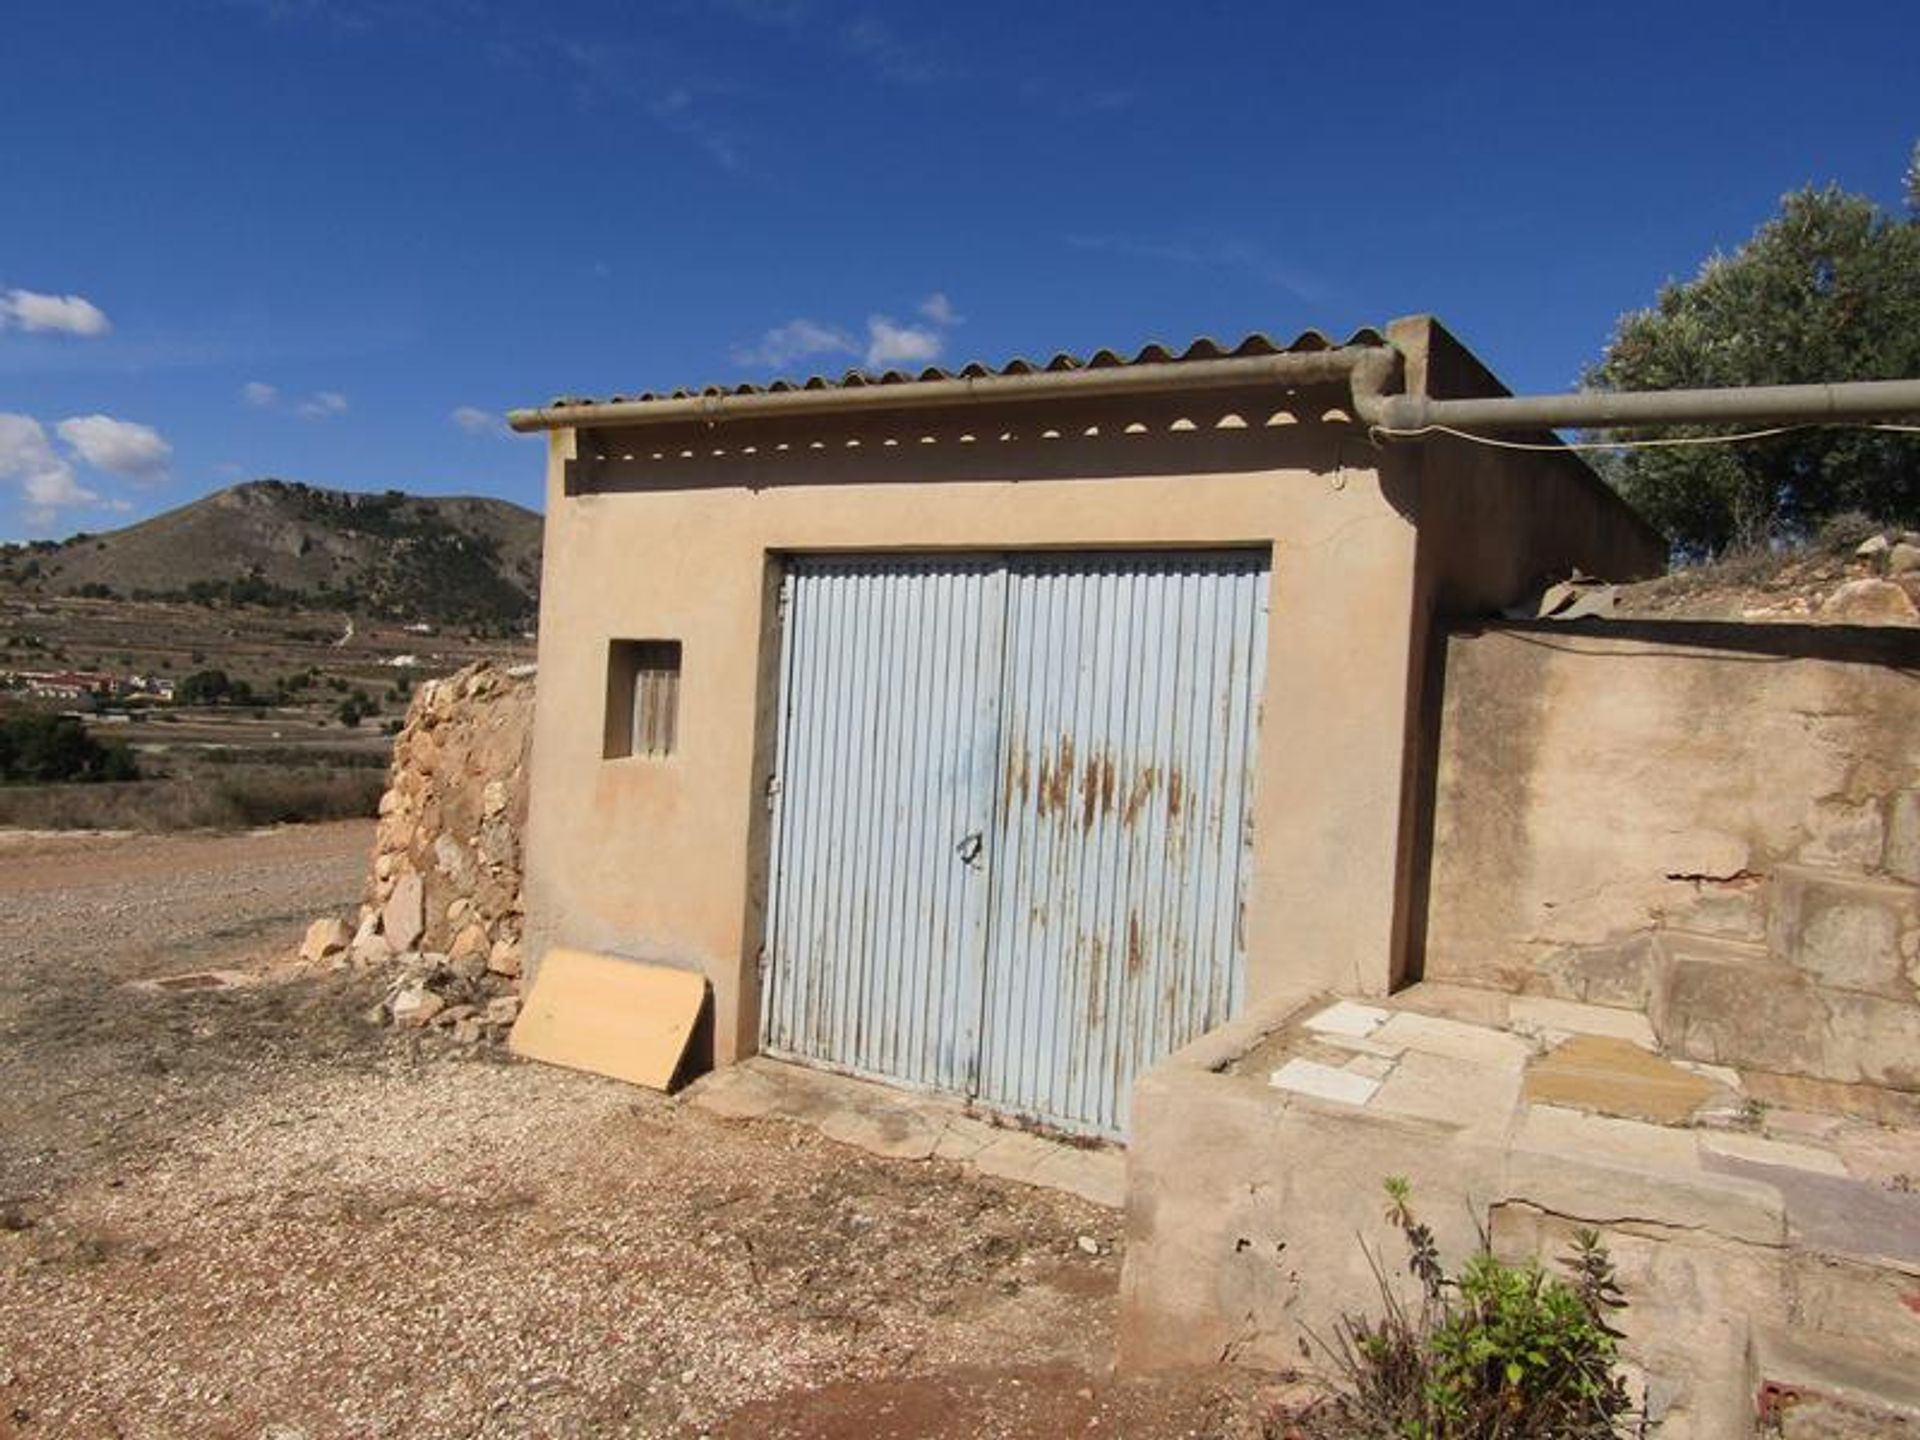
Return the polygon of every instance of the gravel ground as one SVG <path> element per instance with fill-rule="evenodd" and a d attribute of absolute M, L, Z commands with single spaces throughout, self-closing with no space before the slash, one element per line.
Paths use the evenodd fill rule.
<path fill-rule="evenodd" d="M 974 1176 L 947 1163 L 881 1161 L 779 1121 L 731 1122 L 622 1085 L 380 1029 L 361 1018 L 378 993 L 367 978 L 303 975 L 285 966 L 306 919 L 357 899 L 372 826 L 354 823 L 227 836 L 0 838 L 0 1436 L 589 1436 L 837 1437 L 1051 1435 L 1258 1437 L 1272 1395 L 1245 1378 L 1116 1383 L 1106 1375 L 1120 1257 L 1117 1216 L 1070 1197 Z M 258 984 L 179 992 L 133 983 L 215 967 L 250 972 Z"/>

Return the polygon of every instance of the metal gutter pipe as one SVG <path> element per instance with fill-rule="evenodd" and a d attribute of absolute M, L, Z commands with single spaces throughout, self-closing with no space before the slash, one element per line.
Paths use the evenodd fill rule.
<path fill-rule="evenodd" d="M 1391 376 L 1400 357 L 1391 346 L 1354 345 L 1311 351 L 1049 371 L 769 391 L 728 392 L 648 399 L 569 403 L 509 411 L 510 428 L 522 432 L 575 428 L 633 427 L 693 421 L 710 423 L 838 412 L 958 407 L 1045 398 L 1082 398 L 1265 386 L 1289 388 L 1341 382 L 1352 383 L 1356 397 L 1364 385 L 1375 394 Z"/>
<path fill-rule="evenodd" d="M 1885 421 L 1920 416 L 1920 379 L 1636 392 L 1589 391 L 1570 394 L 1435 400 L 1420 395 L 1367 393 L 1356 383 L 1356 406 L 1362 421 L 1385 432 L 1419 431 L 1436 426 L 1473 431 L 1635 428 L 1645 426 L 1737 423 L 1788 424 Z"/>

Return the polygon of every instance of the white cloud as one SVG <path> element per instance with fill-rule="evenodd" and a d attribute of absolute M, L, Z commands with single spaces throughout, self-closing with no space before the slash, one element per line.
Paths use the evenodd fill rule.
<path fill-rule="evenodd" d="M 106 334 L 112 327 L 105 313 L 89 300 L 77 295 L 58 296 L 17 289 L 0 292 L 0 330 L 12 326 L 28 332 L 60 333 L 83 338 L 93 338 Z"/>
<path fill-rule="evenodd" d="M 506 428 L 504 418 L 495 412 L 474 406 L 462 405 L 450 412 L 449 419 L 455 425 L 471 434 L 486 435 L 502 433 Z"/>
<path fill-rule="evenodd" d="M 99 414 L 62 419 L 56 427 L 59 435 L 90 467 L 140 482 L 153 483 L 166 478 L 173 447 L 152 427 Z"/>
<path fill-rule="evenodd" d="M 928 320 L 939 326 L 948 327 L 964 323 L 964 318 L 955 312 L 947 295 L 943 292 L 934 292 L 926 297 L 918 307 L 919 313 Z"/>
<path fill-rule="evenodd" d="M 926 323 L 902 323 L 886 313 L 869 315 L 864 342 L 845 328 L 801 317 L 765 332 L 755 345 L 738 347 L 731 353 L 735 365 L 778 370 L 809 357 L 836 354 L 859 356 L 866 370 L 925 366 L 937 360 L 945 348 L 946 330 L 965 322 L 944 292 L 932 292 L 915 307 Z"/>
<path fill-rule="evenodd" d="M 779 369 L 806 357 L 831 353 L 860 354 L 861 347 L 854 337 L 844 330 L 804 318 L 798 318 L 783 325 L 767 331 L 754 346 L 737 348 L 731 353 L 734 363 L 740 366 Z"/>
<path fill-rule="evenodd" d="M 897 324 L 890 316 L 874 315 L 868 319 L 869 342 L 865 357 L 865 366 L 871 370 L 903 365 L 924 365 L 938 358 L 943 348 L 943 337 L 937 330 L 921 326 Z"/>
<path fill-rule="evenodd" d="M 55 452 L 43 426 L 34 418 L 24 414 L 0 412 L 0 478 L 17 479 L 28 502 L 34 508 L 28 517 L 37 528 L 51 522 L 53 512 L 57 507 L 97 503 L 99 496 L 78 483 L 72 464 Z"/>
<path fill-rule="evenodd" d="M 302 417 L 311 419 L 328 418 L 345 412 L 348 408 L 348 398 L 339 392 L 323 391 L 315 393 L 295 407 L 295 413 Z"/>
<path fill-rule="evenodd" d="M 245 403 L 256 408 L 291 414 L 307 419 L 325 419 L 344 413 L 349 409 L 348 397 L 338 391 L 317 391 L 298 401 L 286 397 L 276 385 L 255 380 L 242 385 L 240 395 Z"/>

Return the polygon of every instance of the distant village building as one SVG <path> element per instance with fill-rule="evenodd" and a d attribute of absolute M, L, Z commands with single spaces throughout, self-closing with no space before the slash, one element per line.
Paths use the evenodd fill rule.
<path fill-rule="evenodd" d="M 0 680 L 4 680 L 9 688 L 25 694 L 28 698 L 52 700 L 85 705 L 117 693 L 121 685 L 120 678 L 108 672 L 68 670 L 40 671 L 0 671 Z"/>

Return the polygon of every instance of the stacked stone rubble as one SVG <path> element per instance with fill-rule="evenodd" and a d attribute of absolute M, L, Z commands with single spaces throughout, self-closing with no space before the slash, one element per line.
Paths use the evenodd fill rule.
<path fill-rule="evenodd" d="M 508 670 L 482 662 L 420 687 L 396 741 L 366 895 L 348 951 L 354 966 L 388 972 L 392 980 L 379 1017 L 394 1024 L 440 1028 L 461 1044 L 502 1037 L 518 1014 L 522 934 L 522 841 L 527 809 L 528 762 L 534 695 L 531 667 Z"/>

